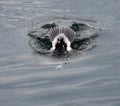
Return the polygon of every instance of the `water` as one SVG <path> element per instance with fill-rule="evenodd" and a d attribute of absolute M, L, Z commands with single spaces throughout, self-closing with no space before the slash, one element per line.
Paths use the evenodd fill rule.
<path fill-rule="evenodd" d="M 41 0 L 0 0 L 0 106 L 64 106 L 120 106 L 120 65 L 120 43 L 119 41 L 120 37 L 119 32 L 120 22 L 119 18 L 120 18 L 120 0 L 102 0 L 98 1 L 94 0 L 91 1 L 89 0 Z M 71 17 L 75 16 L 80 18 L 83 23 L 89 23 L 93 27 L 98 29 L 102 29 L 99 33 L 99 35 L 96 39 L 96 47 L 92 49 L 82 53 L 79 55 L 71 57 L 67 59 L 54 58 L 49 56 L 45 56 L 34 53 L 33 49 L 29 45 L 29 38 L 27 35 L 31 28 L 31 21 L 33 24 L 37 21 L 33 19 L 41 19 L 42 16 L 64 16 L 66 15 Z"/>

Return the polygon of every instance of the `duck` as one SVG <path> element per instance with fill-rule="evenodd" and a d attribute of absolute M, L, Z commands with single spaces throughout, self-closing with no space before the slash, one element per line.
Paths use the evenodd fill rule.
<path fill-rule="evenodd" d="M 73 30 L 74 29 L 72 29 L 69 27 L 53 27 L 55 28 L 51 28 L 48 34 L 50 40 L 52 44 L 52 48 L 51 46 L 50 51 L 55 52 L 53 51 L 62 52 L 66 52 L 64 51 L 69 52 L 72 50 L 71 43 L 72 43 L 74 39 L 76 34 Z"/>

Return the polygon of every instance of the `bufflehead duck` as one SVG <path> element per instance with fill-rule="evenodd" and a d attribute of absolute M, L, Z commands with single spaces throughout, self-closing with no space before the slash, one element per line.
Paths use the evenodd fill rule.
<path fill-rule="evenodd" d="M 72 50 L 71 45 L 71 44 L 73 41 L 76 34 L 71 28 L 61 27 L 56 27 L 51 29 L 50 28 L 49 35 L 50 41 L 52 42 L 52 46 L 50 50 L 52 51 L 56 51 L 55 50 L 59 52 L 61 52 L 65 51 L 70 52 Z"/>

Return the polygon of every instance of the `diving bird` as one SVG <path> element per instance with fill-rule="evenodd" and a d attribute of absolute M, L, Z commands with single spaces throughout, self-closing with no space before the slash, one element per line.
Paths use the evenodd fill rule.
<path fill-rule="evenodd" d="M 55 28 L 51 28 L 48 35 L 49 35 L 50 41 L 52 42 L 52 46 L 50 50 L 52 51 L 56 51 L 55 50 L 59 52 L 65 51 L 70 52 L 72 50 L 71 45 L 71 44 L 73 41 L 76 34 L 71 28 L 63 27 L 53 27 Z"/>

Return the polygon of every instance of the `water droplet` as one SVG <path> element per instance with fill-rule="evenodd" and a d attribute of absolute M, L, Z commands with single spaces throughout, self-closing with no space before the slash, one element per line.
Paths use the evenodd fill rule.
<path fill-rule="evenodd" d="M 54 69 L 58 70 L 62 70 L 63 68 L 63 66 L 61 65 L 59 65 Z"/>

